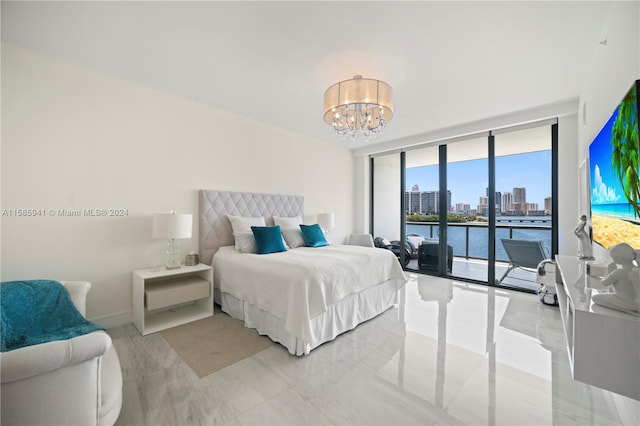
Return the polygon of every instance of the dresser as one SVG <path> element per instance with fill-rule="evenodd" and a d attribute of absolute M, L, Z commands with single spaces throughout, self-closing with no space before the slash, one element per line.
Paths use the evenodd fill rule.
<path fill-rule="evenodd" d="M 556 255 L 557 270 L 556 278 L 559 306 L 563 323 L 572 377 L 576 380 L 593 385 L 640 401 L 640 317 L 600 306 L 593 303 L 591 299 L 593 295 L 606 290 L 601 287 L 599 278 L 589 276 L 586 272 L 586 262 L 574 256 Z"/>

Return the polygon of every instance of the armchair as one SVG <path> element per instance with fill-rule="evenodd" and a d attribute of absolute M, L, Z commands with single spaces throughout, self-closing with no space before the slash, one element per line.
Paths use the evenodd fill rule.
<path fill-rule="evenodd" d="M 347 245 L 353 245 L 369 247 L 375 247 L 374 243 L 373 238 L 370 234 L 351 234 L 348 240 Z"/>
<path fill-rule="evenodd" d="M 97 331 L 69 339 L 38 344 L 0 353 L 1 400 L 0 423 L 4 425 L 113 425 L 118 418 L 122 404 L 122 374 L 118 357 L 109 335 L 103 331 Z M 86 296 L 91 286 L 89 282 L 70 281 L 62 282 L 79 312 L 85 316 Z"/>

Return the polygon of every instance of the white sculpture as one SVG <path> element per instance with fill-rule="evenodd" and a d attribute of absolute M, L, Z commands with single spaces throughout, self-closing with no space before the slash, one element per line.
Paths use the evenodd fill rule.
<path fill-rule="evenodd" d="M 579 258 L 586 260 L 594 260 L 593 251 L 591 239 L 589 234 L 587 231 L 587 215 L 582 215 L 577 226 L 574 231 L 574 234 L 578 237 L 579 241 Z"/>
<path fill-rule="evenodd" d="M 634 262 L 639 254 L 628 243 L 620 243 L 609 248 L 609 255 L 613 261 L 609 266 L 610 271 L 602 280 L 602 285 L 606 287 L 611 287 L 613 292 L 594 294 L 592 299 L 596 304 L 610 308 L 631 313 L 635 315 L 640 315 L 640 270 Z"/>

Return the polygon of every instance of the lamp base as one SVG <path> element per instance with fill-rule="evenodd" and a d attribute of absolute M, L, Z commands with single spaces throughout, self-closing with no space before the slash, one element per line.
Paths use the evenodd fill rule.
<path fill-rule="evenodd" d="M 172 239 L 168 241 L 166 254 L 167 254 L 166 262 L 165 266 L 167 270 L 177 269 L 181 268 L 180 255 L 179 257 L 180 249 L 180 244 L 179 240 Z"/>

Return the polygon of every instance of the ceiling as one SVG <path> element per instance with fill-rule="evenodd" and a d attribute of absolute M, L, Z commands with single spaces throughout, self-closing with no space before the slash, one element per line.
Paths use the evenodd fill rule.
<path fill-rule="evenodd" d="M 577 98 L 601 38 L 610 6 L 609 2 L 576 1 L 494 2 L 473 1 L 423 2 L 316 2 L 298 1 L 274 2 L 160 1 L 124 2 L 1 2 L 2 39 L 72 60 L 144 84 L 153 86 L 295 132 L 355 149 L 377 142 L 384 142 Z M 394 88 L 394 118 L 383 137 L 371 142 L 338 142 L 322 119 L 323 92 L 332 84 L 355 75 L 384 80 Z"/>

